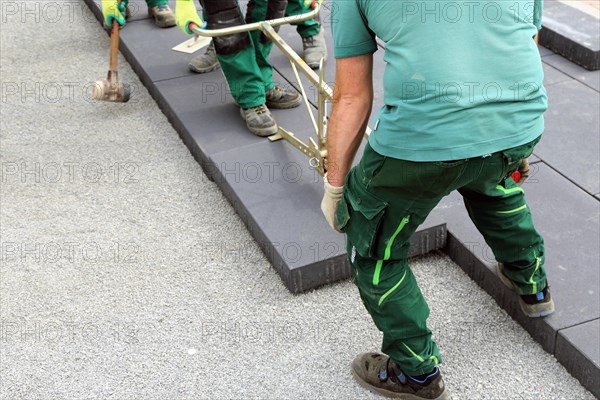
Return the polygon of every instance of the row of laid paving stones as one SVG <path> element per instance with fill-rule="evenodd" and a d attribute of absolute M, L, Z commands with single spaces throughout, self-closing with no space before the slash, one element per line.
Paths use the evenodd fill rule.
<path fill-rule="evenodd" d="M 590 390 L 598 396 L 600 388 L 594 377 L 600 372 L 599 333 L 596 327 L 600 317 L 599 293 L 600 289 L 598 246 L 598 187 L 598 74 L 586 72 L 540 47 L 550 101 L 545 138 L 536 149 L 532 176 L 525 186 L 537 226 L 544 235 L 548 248 L 548 271 L 558 309 L 555 315 L 542 320 L 526 320 L 519 314 L 515 295 L 504 288 L 495 276 L 493 259 L 482 238 L 469 221 L 459 196 L 450 196 L 433 212 L 414 239 L 412 253 L 419 254 L 442 247 L 479 284 L 486 290 L 550 352 L 554 354 Z M 150 21 L 135 18 L 122 33 L 123 52 L 142 80 L 201 165 L 226 195 L 290 290 L 300 292 L 350 276 L 343 237 L 332 232 L 321 217 L 318 205 L 322 195 L 321 180 L 307 164 L 307 159 L 295 149 L 283 142 L 272 143 L 248 134 L 230 95 L 221 72 L 195 76 L 187 70 L 188 55 L 171 51 L 172 47 L 187 39 L 178 29 L 157 29 Z M 312 134 L 305 110 L 275 110 L 277 121 L 305 140 Z M 274 80 L 281 85 L 296 85 L 289 62 L 275 49 L 271 58 L 276 70 Z M 296 49 L 301 49 L 300 40 L 293 29 L 282 28 L 280 34 Z M 383 90 L 380 80 L 376 80 L 374 110 L 383 104 Z M 381 52 L 377 52 L 374 76 L 381 76 L 384 68 Z M 325 76 L 328 82 L 333 82 L 335 74 L 331 54 Z M 304 79 L 308 97 L 314 102 L 317 91 Z M 97 5 L 88 0 L 99 17 Z"/>
<path fill-rule="evenodd" d="M 544 0 L 544 12 L 542 21 L 543 27 L 540 33 L 540 44 L 563 56 L 569 60 L 584 67 L 589 70 L 594 71 L 600 69 L 600 24 L 598 8 L 580 2 L 553 0 Z"/>

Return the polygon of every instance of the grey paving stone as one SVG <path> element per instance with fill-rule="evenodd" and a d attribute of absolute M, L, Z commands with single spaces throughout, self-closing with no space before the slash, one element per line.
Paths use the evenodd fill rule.
<path fill-rule="evenodd" d="M 573 78 L 566 74 L 547 64 L 543 62 L 542 64 L 544 75 L 544 86 L 547 87 L 558 83 L 565 82 L 573 80 Z"/>
<path fill-rule="evenodd" d="M 151 82 L 185 76 L 189 76 L 195 74 L 188 70 L 187 64 L 192 57 L 199 54 L 202 50 L 192 55 L 174 51 L 171 49 L 191 37 L 186 35 L 177 27 L 164 29 L 156 26 L 149 19 L 145 0 L 135 0 L 130 2 L 132 15 L 125 28 L 121 30 L 120 36 L 121 40 L 121 50 L 148 89 L 152 92 Z M 98 0 L 85 0 L 98 19 L 102 22 L 102 16 Z M 170 0 L 171 5 L 174 10 L 175 0 Z M 148 40 L 149 36 L 153 40 Z"/>
<path fill-rule="evenodd" d="M 556 331 L 600 317 L 600 305 L 597 300 L 600 289 L 600 262 L 597 251 L 600 240 L 599 223 L 599 203 L 542 162 L 532 165 L 532 174 L 524 186 L 537 229 L 544 237 L 546 248 L 546 267 L 557 309 L 556 313 L 544 319 L 530 319 L 521 314 L 515 294 L 504 288 L 495 275 L 496 262 L 491 251 L 473 225 L 464 209 L 460 195 L 454 194 L 448 198 L 433 212 L 441 219 L 447 222 L 448 242 L 445 251 L 513 317 L 517 320 L 550 352 L 554 351 Z"/>
<path fill-rule="evenodd" d="M 559 55 L 551 55 L 543 58 L 543 61 L 549 65 L 576 79 L 582 83 L 592 88 L 597 91 L 600 91 L 600 71 L 589 71 Z"/>
<path fill-rule="evenodd" d="M 557 0 L 546 0 L 544 4 L 543 26 L 539 38 L 540 44 L 590 70 L 596 70 L 600 68 L 600 32 L 598 28 L 599 19 Z"/>
<path fill-rule="evenodd" d="M 210 155 L 232 149 L 239 149 L 245 146 L 262 142 L 267 139 L 254 136 L 248 131 L 239 113 L 239 109 L 230 94 L 225 79 L 220 72 L 206 74 L 195 75 L 159 82 L 154 85 L 157 99 L 163 111 L 188 145 L 196 158 L 200 160 L 208 175 L 212 172 L 206 169 L 206 163 Z M 279 123 L 287 126 L 285 116 L 295 112 L 278 110 L 273 112 Z M 301 132 L 308 132 L 309 127 L 305 120 L 303 125 L 296 125 Z M 285 80 L 275 73 L 275 82 L 285 84 Z"/>
<path fill-rule="evenodd" d="M 534 164 L 542 161 L 534 154 L 532 154 L 528 159 L 530 164 Z"/>
<path fill-rule="evenodd" d="M 130 22 L 121 32 L 121 39 L 124 47 L 123 52 L 129 52 L 131 56 L 127 58 L 139 74 L 138 70 L 143 70 L 143 75 L 148 77 L 142 81 L 149 80 L 153 82 L 185 76 L 195 75 L 188 68 L 189 61 L 195 54 L 201 54 L 202 50 L 193 55 L 174 51 L 171 48 L 191 38 L 178 29 L 161 29 L 148 20 Z M 213 78 L 216 74 L 208 74 Z"/>
<path fill-rule="evenodd" d="M 549 56 L 554 55 L 555 53 L 543 46 L 538 46 L 539 52 L 541 57 L 543 58 Z"/>
<path fill-rule="evenodd" d="M 598 155 L 600 151 L 599 119 L 600 99 L 597 92 L 577 81 L 569 81 L 547 87 L 549 102 L 549 108 L 545 115 L 545 130 L 544 137 L 535 150 L 535 154 L 544 161 L 592 194 L 600 191 L 600 181 L 599 172 L 600 164 Z"/>
<path fill-rule="evenodd" d="M 235 150 L 218 153 L 211 157 L 214 181 L 219 185 L 280 275 L 289 290 L 296 293 L 338 280 L 350 277 L 350 268 L 347 263 L 344 236 L 331 230 L 321 214 L 320 205 L 323 194 L 322 179 L 308 164 L 305 156 L 288 144 L 281 141 L 273 143 L 264 141 L 244 148 L 242 152 Z M 445 242 L 445 227 L 443 222 L 431 218 L 419 231 L 412 242 L 411 256 L 423 254 L 442 247 Z"/>
<path fill-rule="evenodd" d="M 558 334 L 555 356 L 567 369 L 577 379 L 598 398 L 600 395 L 600 381 L 598 378 L 600 375 L 600 320 L 597 319 L 592 321 L 562 330 Z"/>

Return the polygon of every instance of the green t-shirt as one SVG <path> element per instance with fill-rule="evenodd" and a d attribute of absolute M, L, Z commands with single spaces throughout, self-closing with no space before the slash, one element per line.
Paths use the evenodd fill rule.
<path fill-rule="evenodd" d="M 541 60 L 533 39 L 540 25 L 542 0 L 457 1 L 453 0 L 333 0 L 331 17 L 336 59 L 374 53 L 377 49 L 376 36 L 385 42 L 384 105 L 378 113 L 369 142 L 376 151 L 386 156 L 415 161 L 445 161 L 481 156 L 530 142 L 543 132 L 543 114 L 547 107 Z"/>

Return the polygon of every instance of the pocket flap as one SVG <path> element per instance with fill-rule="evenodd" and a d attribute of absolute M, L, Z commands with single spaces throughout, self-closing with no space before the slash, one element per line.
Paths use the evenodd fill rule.
<path fill-rule="evenodd" d="M 345 195 L 352 209 L 361 213 L 367 220 L 371 220 L 383 211 L 388 205 L 388 203 L 384 202 L 365 190 L 360 193 L 356 193 L 352 191 L 345 191 Z"/>
<path fill-rule="evenodd" d="M 361 185 L 356 185 L 344 191 L 344 195 L 342 207 L 337 215 L 339 227 L 346 233 L 349 244 L 353 245 L 360 256 L 373 258 L 376 254 L 379 227 L 388 204 L 370 193 Z"/>

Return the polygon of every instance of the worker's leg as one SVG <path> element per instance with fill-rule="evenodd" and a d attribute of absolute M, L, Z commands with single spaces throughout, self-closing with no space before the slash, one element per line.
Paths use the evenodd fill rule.
<path fill-rule="evenodd" d="M 488 158 L 479 177 L 460 190 L 470 217 L 492 250 L 497 261 L 504 264 L 504 273 L 513 284 L 517 293 L 521 295 L 535 294 L 542 291 L 546 286 L 546 274 L 544 268 L 544 240 L 534 227 L 531 213 L 525 199 L 524 190 L 515 183 L 510 176 L 517 168 L 522 160 L 530 155 L 539 138 L 534 142 L 495 154 Z"/>
<path fill-rule="evenodd" d="M 254 47 L 251 35 L 246 32 L 222 37 L 215 37 L 213 41 L 219 62 L 229 85 L 232 96 L 241 108 L 248 109 L 265 104 L 265 86 L 263 82 L 263 75 L 256 61 Z M 207 17 L 208 29 L 216 29 L 240 25 L 245 23 L 242 13 L 236 0 L 202 0 L 201 2 Z"/>
<path fill-rule="evenodd" d="M 297 32 L 302 38 L 306 38 L 314 36 L 320 33 L 320 22 L 316 19 L 312 19 L 291 25 L 296 25 Z M 288 3 L 285 14 L 287 16 L 293 16 L 302 14 L 311 11 L 306 7 L 304 7 L 304 0 L 289 0 Z"/>
<path fill-rule="evenodd" d="M 442 360 L 426 323 L 430 311 L 407 261 L 410 245 L 410 238 L 441 198 L 457 187 L 470 164 L 468 160 L 449 163 L 418 163 L 383 157 L 367 146 L 359 164 L 351 170 L 347 177 L 343 196 L 336 215 L 338 224 L 347 235 L 347 250 L 354 274 L 354 281 L 358 288 L 363 302 L 377 326 L 384 334 L 382 351 L 390 356 L 406 374 L 413 376 L 431 373 Z"/>
<path fill-rule="evenodd" d="M 297 24 L 297 30 L 302 39 L 303 47 L 303 52 L 302 56 L 307 65 L 312 69 L 316 69 L 320 67 L 321 60 L 327 61 L 327 47 L 324 33 L 320 28 L 320 22 L 316 19 L 312 19 L 301 22 Z M 305 0 L 290 0 L 286 12 L 286 16 L 300 15 L 310 10 L 302 5 Z"/>
<path fill-rule="evenodd" d="M 254 46 L 256 64 L 257 64 L 260 70 L 265 91 L 271 90 L 274 86 L 273 79 L 273 70 L 272 65 L 269 60 L 269 55 L 274 44 L 259 30 L 250 32 Z M 247 7 L 246 22 L 250 23 L 272 19 L 280 18 L 284 16 L 287 0 L 250 0 Z"/>

